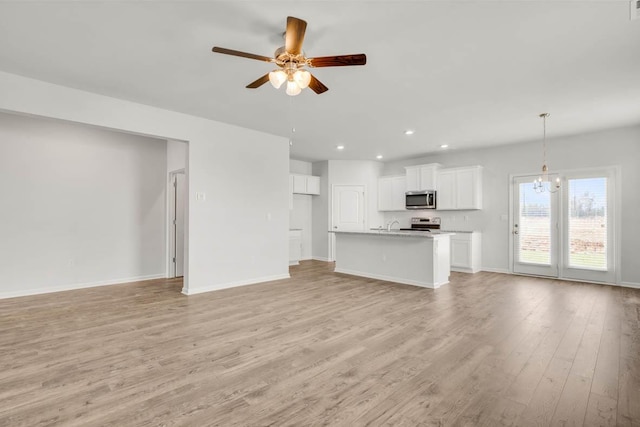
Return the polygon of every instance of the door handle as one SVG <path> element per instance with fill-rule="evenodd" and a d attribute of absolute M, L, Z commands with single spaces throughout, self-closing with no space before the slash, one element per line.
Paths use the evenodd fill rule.
<path fill-rule="evenodd" d="M 519 234 L 518 230 L 516 230 L 512 232 L 514 233 L 512 234 L 517 234 L 515 235 Z"/>

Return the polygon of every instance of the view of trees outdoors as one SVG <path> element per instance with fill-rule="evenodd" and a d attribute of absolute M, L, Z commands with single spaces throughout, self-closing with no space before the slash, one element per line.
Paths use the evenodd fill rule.
<path fill-rule="evenodd" d="M 607 214 L 606 207 L 607 195 L 606 191 L 607 185 L 607 178 L 601 178 L 573 179 L 569 180 L 569 240 L 570 244 L 569 261 L 569 267 L 607 269 Z"/>

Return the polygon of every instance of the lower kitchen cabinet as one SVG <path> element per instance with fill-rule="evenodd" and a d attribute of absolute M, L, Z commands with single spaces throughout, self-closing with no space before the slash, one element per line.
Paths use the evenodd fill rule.
<path fill-rule="evenodd" d="M 298 265 L 301 258 L 302 252 L 302 230 L 289 230 L 289 265 Z"/>
<path fill-rule="evenodd" d="M 481 270 L 481 233 L 477 232 L 456 232 L 456 234 L 451 236 L 450 240 L 451 254 L 451 270 L 459 272 L 475 273 Z"/>

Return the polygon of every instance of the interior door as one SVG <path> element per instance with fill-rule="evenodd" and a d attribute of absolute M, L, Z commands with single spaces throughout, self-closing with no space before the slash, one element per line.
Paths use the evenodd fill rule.
<path fill-rule="evenodd" d="M 559 217 L 558 213 L 560 192 L 552 193 L 545 191 L 538 193 L 534 190 L 533 182 L 536 176 L 523 176 L 513 178 L 513 215 L 512 222 L 513 244 L 513 273 L 558 277 L 559 269 L 558 263 L 559 249 Z"/>
<path fill-rule="evenodd" d="M 360 231 L 365 230 L 366 226 L 365 221 L 365 185 L 334 185 L 332 188 L 332 202 L 331 229 L 338 231 Z M 328 233 L 329 258 L 330 262 L 335 260 L 335 233 Z"/>
<path fill-rule="evenodd" d="M 174 249 L 173 253 L 174 259 L 174 277 L 180 277 L 184 276 L 184 251 L 185 229 L 185 216 L 186 194 L 186 178 L 184 173 L 175 174 L 175 182 L 174 186 L 175 192 L 174 215 Z"/>
<path fill-rule="evenodd" d="M 333 190 L 332 221 L 332 228 L 337 231 L 361 231 L 365 229 L 365 211 L 364 207 L 365 189 L 364 185 L 334 185 Z"/>

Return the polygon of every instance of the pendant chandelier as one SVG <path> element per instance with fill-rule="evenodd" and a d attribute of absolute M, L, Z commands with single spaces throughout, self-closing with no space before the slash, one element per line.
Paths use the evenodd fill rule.
<path fill-rule="evenodd" d="M 533 181 L 533 187 L 536 193 L 541 193 L 545 191 L 552 193 L 554 193 L 558 191 L 560 187 L 560 177 L 556 178 L 553 183 L 550 182 L 549 177 L 548 169 L 546 159 L 546 120 L 548 116 L 549 118 L 550 113 L 542 113 L 538 116 L 543 119 L 543 161 L 542 172 L 540 176 Z"/>

